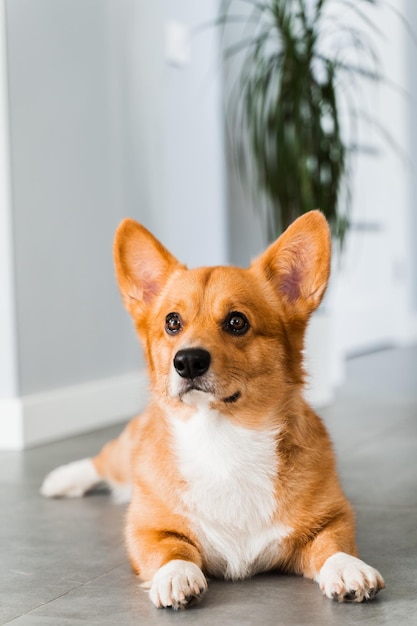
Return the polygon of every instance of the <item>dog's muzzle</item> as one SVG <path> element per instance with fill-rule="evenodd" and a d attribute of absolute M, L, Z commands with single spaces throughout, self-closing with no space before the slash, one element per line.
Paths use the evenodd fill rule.
<path fill-rule="evenodd" d="M 189 348 L 178 351 L 174 357 L 173 364 L 176 372 L 183 380 L 179 386 L 178 393 L 181 400 L 188 392 L 195 391 L 202 392 L 206 394 L 216 395 L 213 383 L 209 381 L 208 377 L 203 378 L 210 368 L 211 360 L 211 356 L 209 352 L 202 348 Z M 241 392 L 237 390 L 234 394 L 220 399 L 227 404 L 232 404 L 241 398 Z"/>

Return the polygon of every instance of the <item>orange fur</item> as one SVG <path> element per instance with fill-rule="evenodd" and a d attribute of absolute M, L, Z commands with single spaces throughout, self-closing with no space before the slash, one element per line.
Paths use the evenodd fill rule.
<path fill-rule="evenodd" d="M 330 271 L 330 235 L 325 219 L 317 210 L 299 219 L 247 269 L 219 267 L 187 270 L 143 226 L 126 219 L 117 230 L 114 247 L 116 272 L 123 300 L 133 319 L 144 348 L 150 374 L 152 398 L 146 411 L 130 423 L 120 437 L 103 448 L 92 461 L 99 475 L 112 481 L 133 483 L 133 495 L 126 521 L 126 541 L 133 568 L 146 581 L 150 581 L 161 567 L 174 560 L 193 562 L 208 575 L 217 572 L 194 517 L 199 513 L 183 502 L 189 485 L 181 467 L 181 454 L 174 445 L 173 420 L 185 424 L 191 420 L 202 397 L 207 396 L 208 415 L 242 429 L 235 432 L 274 433 L 277 470 L 272 470 L 274 509 L 269 524 L 271 528 L 290 529 L 282 538 L 269 546 L 268 569 L 275 568 L 317 579 L 326 560 L 339 551 L 356 556 L 354 517 L 338 481 L 332 447 L 324 425 L 304 400 L 302 394 L 304 378 L 302 355 L 305 328 L 311 313 L 318 307 L 325 291 Z M 172 367 L 178 350 L 203 347 L 212 356 L 207 379 L 208 391 L 175 392 L 184 383 Z M 249 321 L 249 329 L 240 335 L 226 331 L 225 320 L 232 311 L 242 312 Z M 172 312 L 180 314 L 182 326 L 180 332 L 169 334 L 165 328 L 166 316 Z M 235 511 L 237 518 L 250 512 Z M 377 586 L 382 589 L 384 583 L 379 576 Z M 220 513 L 218 523 L 223 524 Z"/>

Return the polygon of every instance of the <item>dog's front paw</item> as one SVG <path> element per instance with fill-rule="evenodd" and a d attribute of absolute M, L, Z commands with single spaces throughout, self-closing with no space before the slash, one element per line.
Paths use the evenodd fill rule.
<path fill-rule="evenodd" d="M 172 560 L 158 570 L 152 580 L 150 591 L 150 599 L 157 608 L 170 607 L 174 609 L 183 609 L 193 601 L 202 597 L 207 588 L 207 582 L 202 572 L 198 566 L 192 562 L 181 560 Z"/>
<path fill-rule="evenodd" d="M 361 602 L 365 600 L 373 599 L 379 591 L 385 587 L 383 579 L 379 572 L 359 559 L 343 552 L 339 552 L 334 554 L 326 560 L 320 571 L 318 578 L 318 582 L 323 593 L 330 598 L 342 602 Z"/>
<path fill-rule="evenodd" d="M 46 476 L 40 490 L 41 495 L 52 498 L 55 497 L 78 497 L 82 496 L 90 489 L 100 481 L 99 477 L 91 459 L 84 459 L 82 460 L 73 462 L 59 467 L 55 469 Z"/>

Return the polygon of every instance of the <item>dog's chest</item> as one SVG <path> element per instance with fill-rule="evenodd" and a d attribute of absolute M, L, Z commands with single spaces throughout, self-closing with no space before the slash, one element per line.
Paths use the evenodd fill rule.
<path fill-rule="evenodd" d="M 181 475 L 186 480 L 186 488 L 182 494 L 181 513 L 186 515 L 203 548 L 210 573 L 231 578 L 241 578 L 269 568 L 277 559 L 280 542 L 291 530 L 272 521 L 276 510 L 275 483 L 278 467 L 276 435 L 273 431 L 263 432 L 246 429 L 233 424 L 225 417 L 206 408 L 196 412 L 189 422 L 172 421 L 174 444 Z"/>

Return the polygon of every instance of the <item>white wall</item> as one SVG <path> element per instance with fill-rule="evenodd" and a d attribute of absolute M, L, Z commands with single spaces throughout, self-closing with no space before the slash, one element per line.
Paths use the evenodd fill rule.
<path fill-rule="evenodd" d="M 373 126 L 369 120 L 360 123 L 360 139 L 363 145 L 376 148 L 376 154 L 360 154 L 357 160 L 354 179 L 353 196 L 352 230 L 349 236 L 341 268 L 335 277 L 334 307 L 336 315 L 337 331 L 336 336 L 342 350 L 353 353 L 385 345 L 411 342 L 417 339 L 414 329 L 412 299 L 412 291 L 416 276 L 413 260 L 413 241 L 410 237 L 413 209 L 410 194 L 415 166 L 411 161 L 413 147 L 410 141 L 410 114 L 417 106 L 408 97 L 411 75 L 407 72 L 408 56 L 411 52 L 404 23 L 384 4 L 368 11 L 376 26 L 384 33 L 384 37 L 372 37 L 381 61 L 381 70 L 385 78 L 378 86 L 363 83 L 358 99 L 361 107 L 365 109 L 371 120 L 375 120 L 393 140 L 398 149 L 393 148 Z M 407 17 L 406 1 L 393 2 L 396 11 Z M 414 50 L 414 63 L 417 58 L 417 46 Z"/>

